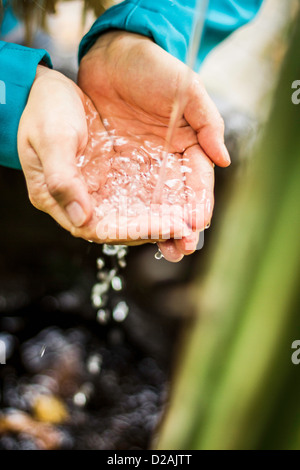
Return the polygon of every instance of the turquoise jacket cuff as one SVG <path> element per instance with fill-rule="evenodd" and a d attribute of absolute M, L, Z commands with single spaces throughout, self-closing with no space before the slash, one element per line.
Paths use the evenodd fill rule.
<path fill-rule="evenodd" d="M 0 41 L 0 144 L 0 164 L 9 167 L 19 169 L 21 168 L 18 155 L 17 146 L 17 135 L 20 118 L 26 105 L 31 87 L 35 78 L 37 66 L 41 60 L 45 61 L 51 68 L 52 66 L 50 57 L 46 51 L 41 49 L 31 49 L 26 47 Z"/>
<path fill-rule="evenodd" d="M 79 49 L 79 61 L 84 56 L 102 33 L 114 29 L 118 29 L 140 34 L 150 37 L 165 50 L 180 60 L 184 62 L 186 58 L 190 38 L 193 26 L 193 21 L 197 4 L 197 0 L 161 0 L 157 2 L 150 0 L 126 0 L 111 8 L 98 18 L 88 33 L 82 39 Z M 197 70 L 206 56 L 211 50 L 234 31 L 253 19 L 260 7 L 263 0 L 210 0 L 206 15 L 203 35 L 195 66 Z"/>

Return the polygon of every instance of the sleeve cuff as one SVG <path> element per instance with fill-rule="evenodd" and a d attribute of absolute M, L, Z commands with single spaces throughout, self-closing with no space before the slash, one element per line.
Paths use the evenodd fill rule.
<path fill-rule="evenodd" d="M 171 0 L 161 0 L 157 3 L 150 0 L 126 0 L 109 9 L 98 18 L 88 33 L 84 36 L 79 47 L 79 62 L 88 51 L 102 33 L 114 29 L 118 29 L 140 34 L 152 38 L 158 45 L 181 61 L 185 62 L 192 30 L 197 0 Z M 200 48 L 195 66 L 197 71 L 209 52 L 233 32 L 254 18 L 261 5 L 263 0 L 210 0 L 206 16 Z"/>
<path fill-rule="evenodd" d="M 44 49 L 32 49 L 14 44 L 0 41 L 0 140 L 1 144 L 0 151 L 0 164 L 12 168 L 21 169 L 17 148 L 17 135 L 20 118 L 26 105 L 31 87 L 36 75 L 36 70 L 37 66 L 42 60 L 50 67 L 52 67 L 50 56 Z"/>
<path fill-rule="evenodd" d="M 160 2 L 154 2 L 134 0 L 129 0 L 110 8 L 102 15 L 98 19 L 82 40 L 79 47 L 79 62 L 88 51 L 103 32 L 114 29 L 118 29 L 143 35 L 152 38 L 155 43 L 174 56 L 183 61 L 185 60 L 189 37 L 193 22 L 194 9 L 196 0 L 190 0 L 183 5 L 179 0 L 173 1 L 173 12 L 171 15 L 170 2 L 165 0 L 160 0 Z M 180 27 L 176 28 L 176 23 L 180 21 Z M 177 21 L 173 23 L 174 17 L 177 17 Z"/>

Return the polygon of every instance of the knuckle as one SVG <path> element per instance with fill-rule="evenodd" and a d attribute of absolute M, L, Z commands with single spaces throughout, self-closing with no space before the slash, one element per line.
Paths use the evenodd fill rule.
<path fill-rule="evenodd" d="M 83 238 L 82 236 L 82 232 L 77 228 L 73 226 L 71 226 L 70 231 L 71 235 L 76 238 Z"/>

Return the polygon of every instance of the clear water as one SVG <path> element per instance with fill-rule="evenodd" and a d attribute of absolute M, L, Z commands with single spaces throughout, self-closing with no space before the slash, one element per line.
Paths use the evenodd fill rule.
<path fill-rule="evenodd" d="M 161 145 L 157 145 L 138 136 L 129 135 L 120 137 L 102 130 L 100 132 L 95 125 L 97 113 L 87 98 L 86 105 L 87 118 L 90 139 L 84 155 L 77 157 L 77 165 L 92 197 L 94 208 L 94 217 L 96 221 L 101 221 L 100 234 L 102 226 L 113 225 L 113 214 L 117 220 L 124 215 L 123 219 L 127 226 L 133 225 L 136 218 L 142 215 L 144 219 L 156 212 L 163 214 L 163 205 L 167 206 L 174 205 L 182 206 L 186 203 L 187 195 L 191 201 L 195 196 L 193 189 L 185 183 L 185 174 L 192 171 L 188 161 L 182 155 L 169 152 Z"/>
<path fill-rule="evenodd" d="M 96 262 L 97 270 L 97 283 L 94 284 L 91 294 L 91 301 L 93 306 L 96 310 L 96 318 L 99 323 L 103 325 L 107 324 L 111 320 L 121 322 L 125 320 L 129 311 L 129 307 L 124 300 L 120 301 L 112 310 L 108 306 L 109 297 L 111 292 L 121 292 L 123 289 L 123 282 L 121 274 L 121 270 L 126 266 L 126 257 L 128 250 L 127 246 L 117 245 L 110 245 L 104 244 L 102 247 L 102 253 L 113 260 L 114 268 L 109 261 L 105 261 L 104 257 L 99 257 Z"/>

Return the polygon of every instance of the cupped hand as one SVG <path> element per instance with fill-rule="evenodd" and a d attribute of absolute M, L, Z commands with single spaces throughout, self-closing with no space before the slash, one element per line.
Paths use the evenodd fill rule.
<path fill-rule="evenodd" d="M 86 184 L 83 180 L 79 169 L 76 165 L 76 157 L 82 153 L 86 147 L 88 140 L 88 131 L 85 110 L 85 96 L 76 84 L 60 73 L 39 65 L 37 69 L 36 77 L 31 89 L 27 104 L 21 118 L 18 133 L 18 151 L 21 164 L 26 180 L 30 200 L 35 207 L 49 214 L 63 227 L 71 232 L 89 222 L 93 211 L 92 200 Z"/>
<path fill-rule="evenodd" d="M 27 104 L 20 121 L 18 135 L 18 147 L 20 160 L 26 180 L 30 199 L 35 207 L 49 214 L 63 227 L 76 236 L 100 243 L 114 243 L 137 244 L 160 240 L 164 234 L 167 239 L 181 230 L 188 230 L 182 219 L 182 214 L 172 214 L 169 224 L 162 222 L 162 214 L 155 212 L 152 217 L 152 230 L 154 223 L 155 232 L 151 239 L 150 229 L 147 218 L 151 217 L 149 210 L 153 188 L 159 165 L 161 149 L 143 141 L 143 151 L 141 139 L 136 138 L 134 144 L 121 137 L 114 139 L 108 133 L 90 99 L 82 92 L 78 86 L 61 74 L 39 65 Z M 142 153 L 145 159 L 144 163 L 149 171 L 147 183 L 141 179 L 135 189 L 132 176 L 138 176 L 137 166 L 140 162 L 138 156 Z M 116 207 L 114 199 L 124 196 L 124 190 L 127 196 L 126 214 L 116 220 L 114 211 Z M 136 214 L 141 215 L 143 220 L 136 221 Z"/>
<path fill-rule="evenodd" d="M 149 208 L 161 158 L 162 146 L 144 141 L 137 137 L 134 143 L 121 137 L 112 139 L 112 133 L 108 133 L 90 99 L 71 81 L 61 74 L 40 65 L 20 122 L 18 134 L 18 147 L 20 159 L 26 180 L 30 199 L 34 206 L 52 216 L 57 222 L 74 235 L 97 242 L 136 244 L 160 240 L 164 236 L 169 238 L 181 230 L 188 230 L 181 214 L 172 214 L 169 223 L 162 222 L 161 204 L 152 217 Z M 126 192 L 127 211 L 118 220 L 114 217 L 117 197 L 119 209 L 125 207 L 119 199 L 120 194 L 123 198 Z M 144 181 L 138 177 L 141 169 L 140 155 L 144 158 L 143 166 L 147 166 L 147 177 Z M 171 189 L 168 195 L 176 198 L 176 190 Z M 155 233 L 150 235 L 149 216 Z M 136 214 L 143 217 L 137 222 Z M 171 176 L 178 177 L 175 170 Z M 180 203 L 181 192 L 177 191 Z M 133 177 L 137 177 L 135 186 Z"/>
<path fill-rule="evenodd" d="M 224 143 L 224 127 L 223 122 L 215 106 L 207 94 L 198 76 L 184 65 L 146 37 L 121 31 L 113 31 L 102 35 L 82 60 L 79 69 L 78 83 L 81 88 L 91 99 L 101 117 L 103 125 L 102 134 L 107 131 L 112 147 L 111 151 L 119 155 L 125 152 L 126 158 L 132 156 L 135 149 L 144 149 L 147 155 L 148 167 L 155 168 L 155 177 L 147 188 L 147 198 L 140 198 L 148 208 L 149 203 L 168 203 L 169 191 L 164 183 L 161 188 L 157 183 L 159 174 L 164 176 L 165 182 L 173 180 L 182 181 L 181 195 L 189 205 L 194 207 L 184 221 L 193 233 L 177 239 L 172 236 L 173 225 L 170 240 L 159 242 L 160 248 L 166 258 L 172 261 L 177 261 L 195 250 L 199 231 L 204 229 L 211 219 L 213 207 L 213 192 L 214 180 L 213 163 L 224 167 L 230 165 L 230 159 Z M 168 128 L 175 100 L 180 96 L 178 117 L 172 139 L 168 142 Z M 160 169 L 166 147 L 169 153 L 176 157 L 174 163 L 166 166 L 165 171 Z M 103 192 L 100 188 L 93 191 L 103 202 Z M 135 174 L 140 176 L 144 173 L 137 165 Z M 138 164 L 133 155 L 132 164 Z M 118 163 L 114 166 L 118 173 Z M 109 171 L 107 166 L 102 172 Z M 105 186 L 108 192 L 109 184 Z M 80 235 L 80 230 L 74 232 Z M 176 197 L 180 197 L 179 190 Z"/>

